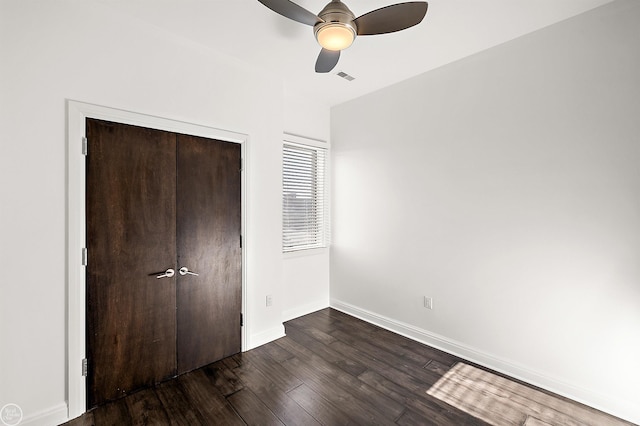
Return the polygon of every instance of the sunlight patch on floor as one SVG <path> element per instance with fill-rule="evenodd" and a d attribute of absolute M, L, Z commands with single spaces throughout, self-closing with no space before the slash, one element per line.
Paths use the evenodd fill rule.
<path fill-rule="evenodd" d="M 505 426 L 520 425 L 527 426 L 568 425 L 591 425 L 596 426 L 613 425 L 628 425 L 628 423 L 588 407 L 578 406 L 563 399 L 523 385 L 464 363 L 457 363 L 436 383 L 426 393 L 439 399 L 477 418 L 496 426 Z"/>

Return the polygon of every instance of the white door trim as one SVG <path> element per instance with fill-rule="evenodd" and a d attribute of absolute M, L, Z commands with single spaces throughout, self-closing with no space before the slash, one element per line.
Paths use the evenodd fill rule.
<path fill-rule="evenodd" d="M 82 250 L 85 246 L 86 239 L 85 182 L 86 177 L 85 158 L 82 152 L 83 139 L 85 135 L 85 118 L 92 118 L 214 139 L 241 144 L 241 154 L 243 159 L 242 178 L 242 231 L 243 239 L 242 262 L 242 311 L 245 316 L 242 332 L 242 351 L 247 350 L 247 296 L 246 292 L 247 238 L 246 226 L 247 210 L 247 152 L 249 140 L 247 135 L 195 124 L 80 102 L 67 100 L 67 210 L 66 214 L 67 234 L 66 249 L 67 265 L 66 269 L 67 281 L 67 386 L 68 416 L 70 420 L 86 412 L 86 379 L 82 374 L 82 361 L 85 357 L 85 311 L 85 268 L 82 263 Z"/>

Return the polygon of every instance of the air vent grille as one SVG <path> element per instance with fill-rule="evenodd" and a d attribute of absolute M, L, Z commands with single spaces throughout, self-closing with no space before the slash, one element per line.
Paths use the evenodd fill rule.
<path fill-rule="evenodd" d="M 356 78 L 342 71 L 341 71 L 336 74 L 337 75 L 342 78 L 343 78 L 348 81 L 352 81 Z"/>

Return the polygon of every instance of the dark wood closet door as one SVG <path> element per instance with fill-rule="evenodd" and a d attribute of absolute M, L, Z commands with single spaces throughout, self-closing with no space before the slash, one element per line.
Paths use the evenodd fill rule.
<path fill-rule="evenodd" d="M 241 348 L 241 249 L 240 245 L 241 219 L 241 152 L 238 144 L 182 135 L 178 135 L 177 218 L 178 268 L 187 268 L 198 275 L 179 275 L 177 286 L 178 326 L 177 348 L 179 373 L 186 372 L 239 352 Z"/>
<path fill-rule="evenodd" d="M 176 224 L 175 220 L 176 198 L 175 168 L 176 162 L 176 134 L 89 119 L 86 127 L 88 140 L 86 209 L 88 261 L 87 270 L 87 309 L 88 407 L 120 397 L 136 389 L 157 383 L 176 374 L 176 277 L 155 278 L 164 271 L 176 266 Z"/>

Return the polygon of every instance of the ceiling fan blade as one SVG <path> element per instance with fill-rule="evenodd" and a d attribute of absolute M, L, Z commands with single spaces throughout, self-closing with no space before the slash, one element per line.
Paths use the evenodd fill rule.
<path fill-rule="evenodd" d="M 331 71 L 335 66 L 337 64 L 340 57 L 340 51 L 336 51 L 328 50 L 323 48 L 320 53 L 317 59 L 315 67 L 315 71 L 318 73 L 327 73 Z"/>
<path fill-rule="evenodd" d="M 278 14 L 293 20 L 308 25 L 313 26 L 317 23 L 324 21 L 316 15 L 302 7 L 288 0 L 257 0 L 261 3 Z"/>
<path fill-rule="evenodd" d="M 428 2 L 406 2 L 392 5 L 375 10 L 358 17 L 354 21 L 357 27 L 357 35 L 371 35 L 389 33 L 399 31 L 411 27 L 420 23 L 426 14 L 428 6 Z"/>

